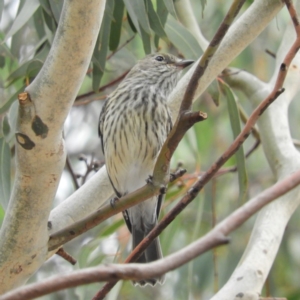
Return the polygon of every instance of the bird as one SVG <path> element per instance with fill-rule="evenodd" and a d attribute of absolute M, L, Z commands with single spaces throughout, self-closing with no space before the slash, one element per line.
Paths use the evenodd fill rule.
<path fill-rule="evenodd" d="M 117 197 L 119 198 L 144 186 L 147 178 L 152 174 L 157 157 L 172 127 L 172 120 L 167 101 L 169 95 L 175 87 L 180 77 L 181 71 L 195 61 L 187 59 L 181 59 L 173 55 L 165 53 L 155 53 L 146 56 L 137 62 L 119 85 L 107 98 L 100 113 L 98 130 L 105 159 L 108 176 Z M 123 216 L 128 228 L 132 235 L 132 248 L 133 250 L 155 226 L 157 222 L 163 198 L 163 194 L 153 197 L 124 211 Z M 145 263 L 154 261 L 163 257 L 159 239 L 157 236 L 138 259 L 137 263 Z M 140 280 L 133 283 L 143 286 L 147 284 L 154 285 L 158 282 L 162 284 L 165 276 Z"/>

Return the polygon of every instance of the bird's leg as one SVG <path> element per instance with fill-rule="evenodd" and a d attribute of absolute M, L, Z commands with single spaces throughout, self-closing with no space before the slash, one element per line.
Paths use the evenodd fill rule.
<path fill-rule="evenodd" d="M 110 199 L 110 204 L 112 208 L 114 208 L 117 201 L 119 201 L 119 198 L 116 196 Z"/>

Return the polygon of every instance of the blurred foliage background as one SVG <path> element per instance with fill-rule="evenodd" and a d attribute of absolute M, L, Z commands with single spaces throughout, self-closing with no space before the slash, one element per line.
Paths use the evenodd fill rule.
<path fill-rule="evenodd" d="M 154 51 L 166 51 L 182 57 L 196 59 L 201 56 L 202 51 L 196 39 L 181 23 L 176 13 L 176 0 L 112 0 L 107 2 L 104 18 L 91 63 L 73 107 L 67 119 L 64 132 L 68 154 L 69 165 L 65 168 L 53 206 L 57 205 L 71 194 L 91 176 L 104 163 L 97 131 L 98 117 L 106 95 L 110 93 L 139 58 Z M 18 110 L 17 97 L 34 78 L 41 68 L 49 52 L 58 23 L 63 1 L 59 0 L 0 0 L 0 169 L 0 225 L 5 213 L 15 172 L 14 157 L 14 135 Z M 224 174 L 211 181 L 199 195 L 161 235 L 162 251 L 167 255 L 184 247 L 210 230 L 214 224 L 225 217 L 244 202 L 271 185 L 274 180 L 260 145 L 247 159 L 240 162 L 234 156 L 224 167 Z M 233 140 L 232 122 L 234 128 L 240 124 L 239 113 L 230 118 L 231 105 L 242 108 L 248 116 L 253 108 L 241 93 L 228 89 L 227 97 L 220 94 L 216 81 L 195 103 L 194 108 L 208 113 L 208 120 L 191 128 L 180 144 L 172 160 L 172 168 L 176 169 L 180 165 L 187 169 L 187 174 L 170 185 L 161 214 L 167 213 L 197 178 L 223 153 Z M 225 283 L 238 263 L 251 233 L 254 217 L 231 235 L 231 243 L 205 254 L 186 265 L 167 274 L 164 286 L 138 288 L 128 282 L 119 282 L 106 299 L 207 299 Z M 55 255 L 45 263 L 30 281 L 39 281 L 52 275 L 109 262 L 122 262 L 128 254 L 130 235 L 119 214 L 66 245 L 65 249 L 79 261 L 74 267 Z M 264 289 L 263 295 L 284 296 L 291 300 L 300 299 L 299 274 L 300 263 L 299 252 L 300 248 L 299 223 L 299 211 L 297 211 L 289 224 L 281 247 Z M 264 50 L 276 53 L 288 20 L 287 12 L 282 11 L 258 38 L 233 61 L 231 65 L 249 72 L 268 82 L 274 70 L 274 58 Z M 191 0 L 192 7 L 202 32 L 208 41 L 212 38 L 228 9 L 232 1 L 213 0 Z M 91 299 L 103 284 L 99 283 L 72 289 L 46 296 L 40 299 Z M 299 140 L 299 107 L 293 102 L 290 112 L 290 126 L 294 138 Z M 244 145 L 245 154 L 256 142 L 256 138 L 251 135 Z M 246 166 L 242 172 L 229 172 L 238 162 Z M 243 8 L 241 14 L 251 5 L 252 1 L 247 1 Z"/>

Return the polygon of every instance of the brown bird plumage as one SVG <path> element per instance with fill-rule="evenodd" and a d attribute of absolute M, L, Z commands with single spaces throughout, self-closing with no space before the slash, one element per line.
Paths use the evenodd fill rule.
<path fill-rule="evenodd" d="M 139 61 L 131 70 L 115 91 L 109 95 L 101 111 L 99 122 L 99 134 L 101 138 L 103 151 L 105 156 L 107 171 L 111 182 L 117 196 L 120 197 L 136 190 L 144 185 L 147 178 L 152 175 L 157 156 L 172 127 L 172 123 L 167 103 L 167 98 L 178 82 L 180 71 L 194 61 L 188 60 L 182 60 L 170 54 L 152 54 Z M 132 235 L 132 246 L 134 249 L 152 229 L 156 225 L 163 196 L 151 198 L 123 212 L 124 219 Z M 162 257 L 162 253 L 158 237 L 148 247 L 137 261 L 142 263 L 154 261 Z M 161 284 L 165 278 L 161 277 L 142 280 L 136 283 L 143 285 L 149 283 L 154 285 L 158 280 Z"/>

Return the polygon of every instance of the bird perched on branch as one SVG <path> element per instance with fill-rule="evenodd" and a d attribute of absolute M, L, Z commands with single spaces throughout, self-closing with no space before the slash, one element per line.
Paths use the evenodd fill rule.
<path fill-rule="evenodd" d="M 99 133 L 105 158 L 108 175 L 117 197 L 121 197 L 140 188 L 145 185 L 145 181 L 152 173 L 158 154 L 172 127 L 172 122 L 167 103 L 167 98 L 177 84 L 181 70 L 190 65 L 194 61 L 179 59 L 171 54 L 149 54 L 134 66 L 114 92 L 109 95 L 102 109 L 99 120 Z M 163 195 L 159 195 L 151 198 L 124 211 L 123 215 L 129 230 L 132 234 L 132 244 L 133 250 L 153 228 L 157 222 L 162 201 Z M 155 238 L 137 261 L 141 263 L 150 262 L 161 258 L 162 254 L 159 239 Z M 158 281 L 163 284 L 164 276 L 143 280 L 136 282 L 141 285 L 148 283 L 153 285 Z"/>

